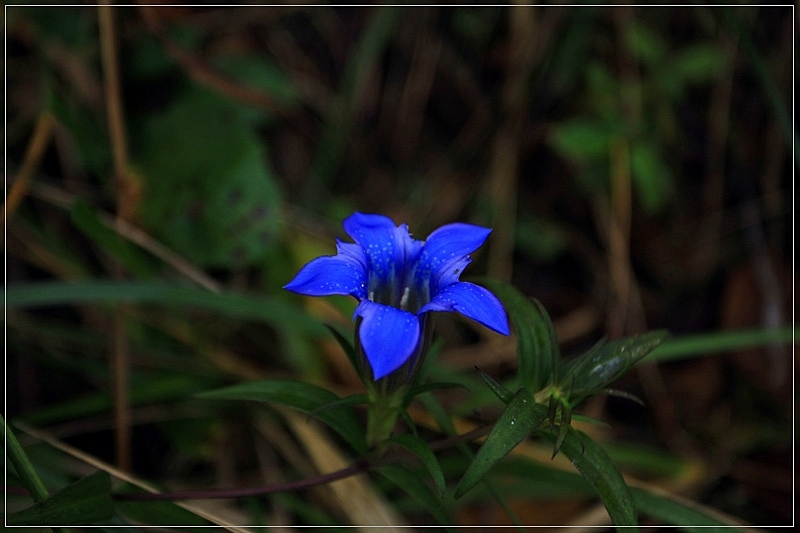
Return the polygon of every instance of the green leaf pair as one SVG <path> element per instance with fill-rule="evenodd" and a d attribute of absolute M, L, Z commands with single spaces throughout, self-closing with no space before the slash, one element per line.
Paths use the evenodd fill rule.
<path fill-rule="evenodd" d="M 550 419 L 550 430 L 542 432 L 554 445 L 554 456 L 561 449 L 595 489 L 603 501 L 614 524 L 618 526 L 637 526 L 637 514 L 631 493 L 614 464 L 604 450 L 588 437 L 571 427 L 572 409 L 591 394 L 608 392 L 607 387 L 633 365 L 657 347 L 668 335 L 663 331 L 651 332 L 640 336 L 606 343 L 602 341 L 586 353 L 562 365 L 554 325 L 539 301 L 531 301 L 510 285 L 486 279 L 485 283 L 499 297 L 505 306 L 517 335 L 518 372 L 520 387 L 515 394 L 479 369 L 479 374 L 490 388 L 507 406 L 465 472 L 455 492 L 456 497 L 462 496 L 484 478 L 493 466 L 533 433 L 542 430 L 544 421 Z M 548 399 L 548 405 L 535 401 Z"/>

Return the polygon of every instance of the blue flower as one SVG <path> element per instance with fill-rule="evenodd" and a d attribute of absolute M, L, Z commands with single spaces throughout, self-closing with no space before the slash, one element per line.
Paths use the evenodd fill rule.
<path fill-rule="evenodd" d="M 360 319 L 357 336 L 376 381 L 397 370 L 421 349 L 424 339 L 425 316 L 430 311 L 455 311 L 501 334 L 509 335 L 509 325 L 503 306 L 491 292 L 475 284 L 459 281 L 459 275 L 471 261 L 469 254 L 481 246 L 491 233 L 490 229 L 463 223 L 448 224 L 432 232 L 425 241 L 413 240 L 405 224 L 397 226 L 386 216 L 356 212 L 344 220 L 343 227 L 354 243 L 337 241 L 337 255 L 319 257 L 306 264 L 284 288 L 308 296 L 351 295 L 359 301 L 353 319 Z"/>

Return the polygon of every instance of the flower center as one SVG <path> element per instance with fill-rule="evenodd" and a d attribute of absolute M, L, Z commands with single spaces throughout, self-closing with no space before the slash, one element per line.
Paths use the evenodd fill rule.
<path fill-rule="evenodd" d="M 368 299 L 379 304 L 387 305 L 416 314 L 419 309 L 430 300 L 428 279 L 415 280 L 416 264 L 412 264 L 409 269 L 407 265 L 396 265 L 388 279 L 384 280 L 374 273 L 370 273 Z"/>

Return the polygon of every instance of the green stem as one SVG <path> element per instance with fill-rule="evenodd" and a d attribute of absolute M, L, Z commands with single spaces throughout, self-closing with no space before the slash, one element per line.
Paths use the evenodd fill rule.
<path fill-rule="evenodd" d="M 21 481 L 28 491 L 33 499 L 37 503 L 49 498 L 49 494 L 47 490 L 15 436 L 2 417 L 1 417 L 4 435 L 6 440 L 8 457 Z"/>
<path fill-rule="evenodd" d="M 7 455 L 15 470 L 18 477 L 36 503 L 42 502 L 50 497 L 49 493 L 44 484 L 36 472 L 32 464 L 13 433 L 1 415 L 0 417 L 7 450 Z M 65 528 L 52 528 L 55 533 L 69 533 L 69 529 Z"/>
<path fill-rule="evenodd" d="M 367 430 L 366 440 L 368 446 L 376 451 L 378 456 L 382 454 L 396 424 L 397 418 L 402 414 L 404 397 L 408 388 L 404 386 L 390 392 L 382 391 L 377 391 L 372 387 L 368 387 L 369 402 L 368 407 Z"/>

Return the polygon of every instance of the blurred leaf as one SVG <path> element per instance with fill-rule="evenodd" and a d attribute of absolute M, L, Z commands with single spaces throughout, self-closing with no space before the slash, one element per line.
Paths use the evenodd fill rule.
<path fill-rule="evenodd" d="M 520 215 L 516 228 L 515 241 L 518 249 L 531 255 L 534 259 L 544 262 L 549 262 L 554 260 L 568 248 L 567 234 L 554 220 Z"/>
<path fill-rule="evenodd" d="M 163 403 L 182 399 L 209 386 L 208 380 L 201 380 L 193 376 L 179 375 L 151 376 L 147 379 L 131 384 L 129 400 L 131 405 L 154 404 Z M 42 408 L 32 412 L 24 414 L 19 418 L 31 424 L 40 425 L 110 412 L 112 405 L 111 395 L 105 391 L 68 400 L 63 400 L 51 406 Z"/>
<path fill-rule="evenodd" d="M 277 299 L 232 292 L 216 294 L 205 289 L 154 282 L 144 282 L 106 281 L 100 280 L 75 283 L 51 282 L 32 283 L 8 287 L 6 291 L 6 303 L 9 308 L 22 308 L 61 305 L 120 303 L 128 302 L 191 306 L 237 318 L 263 321 L 282 328 L 319 336 L 324 335 L 325 329 L 320 323 L 289 302 Z"/>
<path fill-rule="evenodd" d="M 550 318 L 546 311 L 538 300 L 530 300 L 511 285 L 488 278 L 481 281 L 502 301 L 513 325 L 517 338 L 518 375 L 520 380 L 520 385 L 532 393 L 536 393 L 552 381 L 559 372 L 560 353 L 554 327 Z"/>
<path fill-rule="evenodd" d="M 588 96 L 588 101 L 591 110 L 595 116 L 600 117 L 610 125 L 620 120 L 619 101 L 620 88 L 618 81 L 606 65 L 599 61 L 591 61 L 585 66 Z M 614 132 L 610 131 L 606 134 L 610 137 Z"/>
<path fill-rule="evenodd" d="M 712 512 L 693 502 L 681 502 L 666 495 L 662 496 L 641 488 L 630 487 L 632 497 L 638 511 L 666 524 L 680 526 L 682 530 L 696 533 L 713 532 L 734 532 L 738 529 L 731 528 L 731 524 L 720 521 Z"/>
<path fill-rule="evenodd" d="M 364 438 L 364 431 L 352 411 L 341 406 L 328 409 L 319 409 L 328 404 L 339 400 L 338 396 L 327 390 L 311 384 L 290 380 L 280 380 L 276 379 L 244 383 L 221 389 L 198 394 L 203 398 L 234 400 L 244 400 L 266 402 L 288 406 L 306 413 L 316 412 L 314 416 L 329 426 L 342 436 L 358 453 L 366 453 L 367 447 Z"/>
<path fill-rule="evenodd" d="M 96 472 L 69 485 L 46 500 L 39 502 L 8 517 L 8 525 L 23 526 L 35 526 L 51 525 L 55 526 L 72 525 L 88 525 L 101 521 L 110 519 L 114 513 L 114 504 L 110 494 L 110 476 L 105 472 Z"/>
<path fill-rule="evenodd" d="M 531 393 L 525 389 L 519 389 L 515 396 L 494 426 L 483 444 L 466 470 L 455 491 L 455 497 L 459 498 L 483 479 L 495 463 L 500 460 L 541 425 L 546 418 L 548 413 L 546 407 L 535 402 Z"/>
<path fill-rule="evenodd" d="M 658 213 L 670 199 L 674 190 L 674 185 L 670 170 L 656 149 L 654 145 L 636 142 L 632 147 L 631 154 L 631 164 L 632 176 L 636 186 L 636 191 L 644 209 L 650 214 Z"/>
<path fill-rule="evenodd" d="M 653 67 L 660 63 L 665 54 L 665 44 L 658 34 L 652 28 L 644 26 L 642 23 L 634 22 L 628 26 L 625 36 L 626 43 L 630 51 L 632 56 L 648 67 Z"/>
<path fill-rule="evenodd" d="M 19 224 L 30 237 L 31 241 L 36 241 L 45 249 L 56 258 L 62 276 L 66 279 L 81 279 L 89 277 L 92 273 L 92 269 L 85 258 L 76 252 L 74 244 L 66 241 L 60 233 L 59 229 L 34 215 L 28 207 L 24 204 L 19 207 L 19 211 L 14 218 L 14 223 Z"/>
<path fill-rule="evenodd" d="M 46 86 L 46 98 L 47 106 L 56 118 L 59 124 L 68 130 L 77 147 L 73 152 L 82 171 L 90 172 L 101 178 L 105 179 L 111 164 L 111 153 L 106 132 L 98 117 L 89 109 L 81 106 L 79 99 L 65 97 L 57 91 Z"/>
<path fill-rule="evenodd" d="M 407 493 L 420 506 L 428 511 L 441 524 L 448 524 L 452 522 L 443 509 L 442 502 L 420 478 L 417 474 L 398 464 L 390 464 L 379 467 L 378 472 L 392 483 Z"/>
<path fill-rule="evenodd" d="M 585 434 L 571 427 L 562 443 L 561 450 L 572 462 L 576 468 L 594 487 L 604 504 L 615 526 L 637 526 L 638 522 L 636 512 L 630 492 L 622 477 L 606 452 L 590 438 Z M 551 441 L 555 441 L 555 436 L 545 433 Z M 624 530 L 627 531 L 638 531 L 638 528 Z"/>
<path fill-rule="evenodd" d="M 153 34 L 143 33 L 130 43 L 130 47 L 127 54 L 126 61 L 126 72 L 133 77 L 144 79 L 156 77 L 167 73 L 175 68 L 173 62 L 165 52 L 163 47 L 157 37 Z"/>
<path fill-rule="evenodd" d="M 317 413 L 330 409 L 340 407 L 347 407 L 357 405 L 363 405 L 368 403 L 369 399 L 366 394 L 354 394 L 352 395 L 346 396 L 325 404 L 309 413 L 309 417 L 317 417 Z"/>
<path fill-rule="evenodd" d="M 58 46 L 67 46 L 78 49 L 80 45 L 91 50 L 96 50 L 97 42 L 96 17 L 90 10 L 78 8 L 81 6 L 60 6 L 56 2 L 54 6 L 60 9 L 40 9 L 41 3 L 35 4 L 7 10 L 10 16 L 13 12 L 18 16 L 22 16 L 36 25 L 36 31 L 40 33 L 38 43 L 53 45 L 54 41 L 59 42 Z M 17 22 L 16 17 L 10 17 L 10 21 Z M 18 9 L 24 7 L 28 9 Z"/>
<path fill-rule="evenodd" d="M 549 139 L 552 146 L 563 156 L 580 163 L 588 163 L 602 160 L 608 156 L 608 147 L 610 136 L 610 132 L 606 126 L 590 119 L 576 118 L 554 126 Z"/>
<path fill-rule="evenodd" d="M 391 438 L 391 441 L 414 453 L 423 463 L 434 481 L 441 497 L 443 497 L 446 489 L 444 475 L 437 459 L 430 447 L 425 441 L 415 435 L 407 434 L 400 434 Z"/>
<path fill-rule="evenodd" d="M 87 203 L 81 199 L 77 199 L 73 204 L 70 210 L 70 214 L 73 224 L 102 250 L 121 263 L 125 269 L 140 278 L 150 278 L 155 273 L 154 264 L 149 255 L 129 241 L 121 236 L 101 221 L 96 210 Z"/>
<path fill-rule="evenodd" d="M 159 423 L 159 430 L 167 441 L 176 449 L 180 450 L 182 459 L 187 462 L 195 460 L 202 461 L 212 460 L 216 455 L 217 451 L 215 437 L 219 432 L 220 425 L 219 411 L 208 410 L 208 415 L 203 417 L 192 415 L 181 416 L 180 411 L 181 403 L 174 408 L 170 405 L 166 408 L 170 410 L 171 418 Z M 192 409 L 197 405 L 196 403 L 188 408 Z M 184 397 L 188 397 L 190 393 Z"/>
<path fill-rule="evenodd" d="M 634 337 L 622 339 L 608 343 L 601 341 L 590 350 L 564 365 L 563 373 L 559 381 L 559 387 L 565 391 L 569 391 L 570 401 L 574 404 L 579 402 L 590 394 L 601 392 L 605 388 L 620 377 L 634 364 L 653 350 L 666 339 L 669 334 L 665 331 L 653 331 Z"/>
<path fill-rule="evenodd" d="M 674 101 L 683 98 L 686 85 L 709 83 L 717 78 L 727 67 L 728 60 L 724 51 L 714 45 L 706 44 L 700 44 L 687 47 L 675 53 L 673 59 L 665 63 L 654 75 L 655 82 L 662 92 Z"/>
<path fill-rule="evenodd" d="M 727 55 L 715 44 L 697 44 L 682 49 L 668 68 L 673 75 L 688 83 L 705 83 L 715 80 L 727 67 Z"/>
<path fill-rule="evenodd" d="M 266 161 L 263 145 L 243 108 L 208 91 L 196 88 L 182 95 L 165 112 L 147 119 L 139 136 L 141 143 L 138 160 L 145 185 L 145 191 L 140 214 L 147 227 L 161 240 L 198 265 L 206 267 L 240 267 L 257 262 L 265 257 L 265 249 L 276 238 L 280 203 L 279 191 Z"/>
<path fill-rule="evenodd" d="M 676 479 L 685 474 L 692 468 L 692 461 L 667 452 L 640 444 L 615 442 L 605 446 L 606 451 L 616 464 L 626 471 L 632 471 L 649 478 L 656 476 L 662 478 Z"/>
<path fill-rule="evenodd" d="M 775 329 L 763 329 L 724 331 L 682 336 L 668 339 L 649 354 L 642 362 L 651 362 L 670 361 L 730 351 L 743 350 L 750 348 L 774 345 L 792 344 L 797 334 L 797 329 L 790 327 Z"/>
<path fill-rule="evenodd" d="M 217 69 L 246 86 L 263 90 L 283 105 L 294 104 L 297 100 L 297 92 L 288 76 L 277 66 L 260 55 L 237 55 L 225 54 L 214 58 L 213 63 Z"/>

